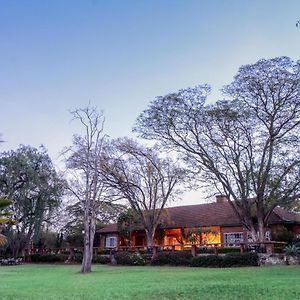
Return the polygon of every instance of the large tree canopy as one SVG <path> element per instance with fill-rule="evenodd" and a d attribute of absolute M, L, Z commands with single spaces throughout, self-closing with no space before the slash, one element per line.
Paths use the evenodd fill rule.
<path fill-rule="evenodd" d="M 251 233 L 253 239 L 261 241 L 264 237 L 264 228 L 274 207 L 288 205 L 299 198 L 300 192 L 300 156 L 299 152 L 300 140 L 300 62 L 294 62 L 286 57 L 258 61 L 257 64 L 242 66 L 239 70 L 232 83 L 224 88 L 225 99 L 210 105 L 205 103 L 210 92 L 209 85 L 204 85 L 186 89 L 161 97 L 157 97 L 139 117 L 134 128 L 143 138 L 158 140 L 168 148 L 179 152 L 192 169 L 198 171 L 201 176 L 197 178 L 207 183 L 229 198 L 231 204 L 245 226 Z"/>
<path fill-rule="evenodd" d="M 52 163 L 45 149 L 42 147 L 38 149 L 28 146 L 20 146 L 17 150 L 13 150 L 8 152 L 4 152 L 0 154 L 0 193 L 1 197 L 13 200 L 10 209 L 16 221 L 16 231 L 14 237 L 10 240 L 13 252 L 16 254 L 27 246 L 32 239 L 38 236 L 40 230 L 43 223 L 50 223 L 52 214 L 59 205 L 63 192 L 63 183 L 56 172 Z"/>

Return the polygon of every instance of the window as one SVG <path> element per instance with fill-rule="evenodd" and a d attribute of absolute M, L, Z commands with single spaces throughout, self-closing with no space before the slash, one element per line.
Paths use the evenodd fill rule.
<path fill-rule="evenodd" d="M 235 233 L 225 233 L 224 236 L 224 243 L 228 246 L 233 246 L 238 245 L 245 240 L 243 238 L 243 233 L 241 232 L 237 232 Z"/>
<path fill-rule="evenodd" d="M 109 236 L 107 237 L 106 238 L 106 248 L 115 248 L 117 245 L 117 237 L 115 236 Z"/>

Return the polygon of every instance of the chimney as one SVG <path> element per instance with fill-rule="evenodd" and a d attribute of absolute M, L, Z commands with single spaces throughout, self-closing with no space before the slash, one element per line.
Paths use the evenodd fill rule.
<path fill-rule="evenodd" d="M 228 202 L 228 198 L 224 195 L 216 195 L 216 203 L 224 203 Z"/>

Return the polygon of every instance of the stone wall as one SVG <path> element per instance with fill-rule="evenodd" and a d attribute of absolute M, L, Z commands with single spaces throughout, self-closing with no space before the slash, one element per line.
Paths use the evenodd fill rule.
<path fill-rule="evenodd" d="M 259 254 L 259 265 L 262 266 L 282 265 L 299 265 L 300 263 L 300 261 L 299 256 L 287 256 L 283 254 Z"/>

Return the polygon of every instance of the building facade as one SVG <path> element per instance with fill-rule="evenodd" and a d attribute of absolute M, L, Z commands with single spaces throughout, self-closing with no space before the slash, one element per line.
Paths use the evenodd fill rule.
<path fill-rule="evenodd" d="M 165 216 L 156 232 L 154 242 L 156 246 L 174 247 L 179 250 L 190 247 L 192 243 L 209 247 L 214 246 L 231 247 L 238 246 L 243 242 L 251 242 L 251 238 L 249 232 L 242 225 L 232 208 L 229 202 L 223 196 L 217 196 L 216 202 L 203 204 L 165 208 Z M 115 248 L 132 246 L 135 247 L 146 247 L 146 236 L 145 232 L 141 226 L 137 226 L 132 231 L 130 243 L 118 233 L 117 224 L 110 224 L 99 231 L 100 235 L 100 248 Z M 265 239 L 271 241 L 274 236 L 279 234 L 284 230 L 289 231 L 300 236 L 300 215 L 278 207 L 271 214 L 268 225 L 265 231 Z"/>

